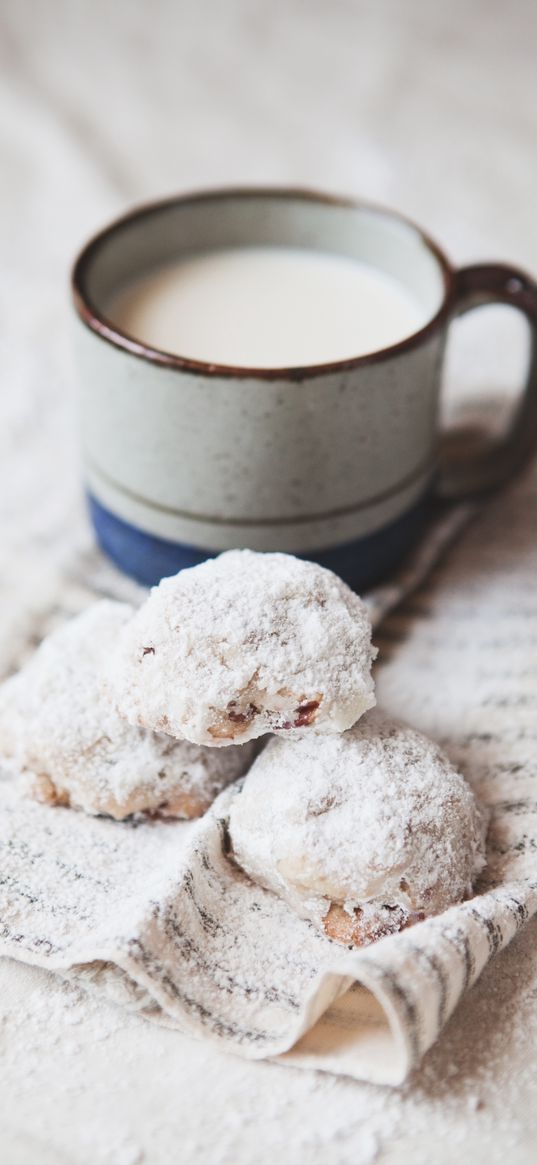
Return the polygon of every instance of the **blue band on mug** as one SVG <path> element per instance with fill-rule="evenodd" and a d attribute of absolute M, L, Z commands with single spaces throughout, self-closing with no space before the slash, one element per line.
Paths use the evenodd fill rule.
<path fill-rule="evenodd" d="M 218 550 L 206 550 L 166 540 L 143 531 L 113 514 L 88 492 L 89 509 L 99 545 L 111 560 L 125 573 L 147 586 L 156 585 L 161 579 L 198 564 L 218 554 Z M 402 516 L 380 530 L 353 541 L 322 551 L 310 551 L 296 556 L 317 562 L 335 572 L 356 591 L 363 591 L 378 582 L 388 574 L 414 545 L 422 532 L 429 502 L 426 494 Z"/>

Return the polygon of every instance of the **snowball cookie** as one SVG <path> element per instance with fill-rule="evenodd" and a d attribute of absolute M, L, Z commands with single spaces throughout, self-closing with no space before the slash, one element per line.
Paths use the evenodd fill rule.
<path fill-rule="evenodd" d="M 173 738 L 132 727 L 121 719 L 102 686 L 101 668 L 126 620 L 132 616 L 132 607 L 103 600 L 47 638 L 24 669 L 0 688 L 0 756 L 11 758 L 11 767 L 30 773 L 30 790 L 39 800 L 72 805 L 92 814 L 107 814 L 118 819 L 144 810 L 181 818 L 197 817 L 205 811 L 221 789 L 246 771 L 253 758 L 253 746 L 216 753 Z"/>
<path fill-rule="evenodd" d="M 292 736 L 311 729 L 323 733 L 341 732 L 352 725 L 374 702 L 371 665 L 376 652 L 371 645 L 371 626 L 365 605 L 336 575 L 320 566 L 280 553 L 262 554 L 245 550 L 229 552 L 161 582 L 122 633 L 110 674 L 120 712 L 133 724 L 139 724 L 205 745 L 220 746 L 251 740 L 269 732 L 284 731 Z"/>
<path fill-rule="evenodd" d="M 253 880 L 280 895 L 302 916 L 322 927 L 328 936 L 350 946 L 366 944 L 441 911 L 469 895 L 474 880 L 484 866 L 486 821 L 467 783 L 432 741 L 374 710 L 343 736 L 272 740 L 251 767 L 240 793 L 233 799 L 229 816 L 229 837 L 232 857 Z"/>

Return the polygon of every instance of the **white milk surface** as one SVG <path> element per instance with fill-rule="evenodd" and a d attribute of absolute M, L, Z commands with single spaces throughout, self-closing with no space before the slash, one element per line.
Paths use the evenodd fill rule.
<path fill-rule="evenodd" d="M 107 307 L 108 318 L 124 332 L 152 347 L 189 358 L 222 364 L 272 368 L 331 362 L 367 354 L 399 342 L 421 328 L 427 319 L 423 308 L 405 286 L 379 269 L 345 256 L 299 248 L 262 246 L 217 250 L 188 257 L 149 274 L 119 292 Z"/>

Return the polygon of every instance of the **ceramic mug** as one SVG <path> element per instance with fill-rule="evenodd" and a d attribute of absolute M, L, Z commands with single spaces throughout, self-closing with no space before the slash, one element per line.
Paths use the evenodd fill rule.
<path fill-rule="evenodd" d="M 177 197 L 137 209 L 109 226 L 87 244 L 73 267 L 73 291 L 77 316 L 84 468 L 92 518 L 101 547 L 125 571 L 148 585 L 230 547 L 293 552 L 329 566 L 358 589 L 365 588 L 392 568 L 417 537 L 432 493 L 453 499 L 496 487 L 512 474 L 537 444 L 537 367 L 534 357 L 507 435 L 468 454 L 439 432 L 438 407 L 443 354 L 450 319 L 475 305 L 501 303 L 518 307 L 530 321 L 533 342 L 537 331 L 537 286 L 527 275 L 509 266 L 490 264 L 453 269 L 441 249 L 421 230 L 401 215 L 352 201 L 297 190 L 239 189 Z M 279 369 L 231 367 L 185 358 L 152 348 L 114 326 L 105 313 L 111 297 L 129 281 L 182 254 L 222 247 L 273 244 L 312 248 L 357 258 L 397 278 L 425 308 L 426 323 L 403 341 L 373 353 L 331 363 Z"/>

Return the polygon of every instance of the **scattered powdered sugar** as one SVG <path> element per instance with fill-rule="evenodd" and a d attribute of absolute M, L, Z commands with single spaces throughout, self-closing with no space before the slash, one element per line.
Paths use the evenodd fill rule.
<path fill-rule="evenodd" d="M 312 1072 L 298 1072 L 273 1064 L 245 1062 L 222 1054 L 202 1043 L 147 1022 L 47 972 L 2 960 L 0 964 L 0 1027 L 3 1039 L 3 1095 L 5 1103 L 2 1131 L 3 1161 L 27 1165 L 164 1165 L 176 1160 L 187 1164 L 234 1165 L 240 1159 L 268 1165 L 276 1158 L 288 1165 L 324 1165 L 328 1158 L 340 1165 L 370 1165 L 401 1120 L 401 1103 L 393 1092 Z M 13 1125 L 9 1116 L 12 1106 L 17 1110 Z"/>
<path fill-rule="evenodd" d="M 329 936 L 348 942 L 366 942 L 425 916 L 436 914 L 469 895 L 473 882 L 484 866 L 486 820 L 468 784 L 431 740 L 374 710 L 343 736 L 273 739 L 255 762 L 229 812 L 229 835 L 235 860 L 255 881 L 281 895 L 302 915 L 323 925 Z"/>
<path fill-rule="evenodd" d="M 254 739 L 270 731 L 285 730 L 293 736 L 311 728 L 320 733 L 340 732 L 350 727 L 374 702 L 371 666 L 375 653 L 371 645 L 371 625 L 365 605 L 337 576 L 317 565 L 282 554 L 260 554 L 249 551 L 231 551 L 171 578 L 163 580 L 122 632 L 110 666 L 110 679 L 120 711 L 133 724 L 140 724 L 206 745 L 222 746 Z"/>
<path fill-rule="evenodd" d="M 518 1164 L 530 1160 L 528 1140 L 537 1075 L 534 1048 L 536 922 L 532 923 L 484 973 L 478 986 L 463 1000 L 444 1034 L 405 1087 L 387 1089 L 313 1071 L 294 1071 L 276 1064 L 246 1062 L 121 1010 L 48 972 L 0 959 L 0 1029 L 2 1034 L 3 1160 L 24 1165 L 167 1165 L 173 1160 L 210 1165 L 236 1165 L 240 1160 L 270 1165 L 277 1159 L 283 1165 L 371 1165 L 382 1162 L 449 1165 L 457 1148 L 466 1159 L 497 1162 L 505 1155 Z"/>
<path fill-rule="evenodd" d="M 48 637 L 25 667 L 0 688 L 0 755 L 12 757 L 13 766 L 30 774 L 30 789 L 38 799 L 74 805 L 92 814 L 104 813 L 119 818 L 141 811 L 156 811 L 166 816 L 196 817 L 205 811 L 223 787 L 245 772 L 254 757 L 254 746 L 235 747 L 221 753 L 131 726 L 118 715 L 103 687 L 101 673 L 106 658 L 126 621 L 133 615 L 129 604 L 101 601 Z"/>

